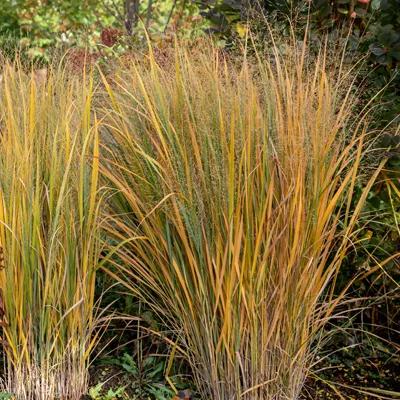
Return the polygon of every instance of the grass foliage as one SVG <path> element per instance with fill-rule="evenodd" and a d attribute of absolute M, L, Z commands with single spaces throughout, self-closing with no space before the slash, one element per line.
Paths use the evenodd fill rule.
<path fill-rule="evenodd" d="M 241 57 L 231 58 L 207 42 L 194 49 L 177 44 L 171 52 L 154 53 L 151 47 L 143 60 L 125 58 L 112 72 L 76 76 L 57 66 L 37 74 L 25 74 L 17 64 L 4 66 L 0 84 L 0 241 L 2 260 L 0 275 L 0 321 L 6 365 L 3 387 L 19 400 L 78 399 L 87 391 L 89 357 L 96 343 L 95 277 L 99 266 L 154 310 L 172 336 L 168 340 L 190 365 L 201 397 L 219 400 L 297 399 L 314 360 L 324 329 L 344 295 L 334 288 L 343 259 L 358 240 L 359 218 L 366 197 L 384 162 L 376 169 L 361 195 L 353 196 L 368 138 L 365 117 L 351 114 L 357 91 L 341 66 L 326 68 L 327 58 L 324 48 L 316 58 L 307 54 L 307 43 L 285 47 L 284 52 L 273 46 L 270 55 L 244 51 Z M 108 187 L 111 194 L 104 204 L 100 185 Z M 100 253 L 104 243 L 109 254 Z"/>
<path fill-rule="evenodd" d="M 49 70 L 45 80 L 38 80 L 35 74 L 24 74 L 18 65 L 5 65 L 0 86 L 0 150 L 0 242 L 3 258 L 0 280 L 2 311 L 3 344 L 6 357 L 6 373 L 2 383 L 4 388 L 18 399 L 44 400 L 53 399 L 79 399 L 86 391 L 89 356 L 96 338 L 93 331 L 95 323 L 94 310 L 95 271 L 99 254 L 99 233 L 98 224 L 100 201 L 98 186 L 99 167 L 97 122 L 92 115 L 92 84 L 89 80 L 72 77 L 60 68 Z"/>
<path fill-rule="evenodd" d="M 366 192 L 350 213 L 354 187 L 366 140 L 365 125 L 362 117 L 356 124 L 351 113 L 354 88 L 344 72 L 326 70 L 324 50 L 316 60 L 309 59 L 306 46 L 292 49 L 283 56 L 276 47 L 269 58 L 257 54 L 257 62 L 250 62 L 245 54 L 240 62 L 232 62 L 218 50 L 207 46 L 200 51 L 178 48 L 160 65 L 151 50 L 147 63 L 131 63 L 110 80 L 102 77 L 108 96 L 107 108 L 112 107 L 105 122 L 103 175 L 115 192 L 109 204 L 106 232 L 118 245 L 111 251 L 119 256 L 107 272 L 149 304 L 175 333 L 177 347 L 189 361 L 203 399 L 294 399 L 298 396 L 313 358 L 321 329 L 331 316 L 341 296 L 334 296 L 334 283 L 344 256 L 356 238 L 355 226 Z"/>

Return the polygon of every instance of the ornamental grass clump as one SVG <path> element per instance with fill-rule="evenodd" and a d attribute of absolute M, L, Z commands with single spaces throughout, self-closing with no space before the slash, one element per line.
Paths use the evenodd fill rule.
<path fill-rule="evenodd" d="M 14 395 L 16 399 L 43 400 L 63 399 L 78 400 L 87 390 L 89 356 L 96 338 L 94 306 L 95 270 L 99 255 L 99 234 L 98 223 L 100 202 L 98 180 L 99 164 L 97 122 L 92 112 L 92 79 L 69 76 L 60 68 L 48 69 L 46 79 L 38 80 L 35 74 L 26 74 L 16 65 L 5 65 L 0 86 L 0 243 L 3 261 L 0 273 L 1 317 L 1 341 L 6 361 L 5 372 L 1 379 L 2 389 Z"/>
<path fill-rule="evenodd" d="M 117 246 L 111 250 L 114 265 L 106 270 L 156 311 L 168 330 L 173 332 L 176 347 L 191 365 L 197 386 L 203 399 L 297 399 L 305 380 L 321 331 L 342 296 L 334 295 L 334 285 L 342 260 L 355 238 L 354 226 L 365 196 L 354 207 L 353 191 L 366 140 L 365 125 L 362 120 L 357 123 L 351 115 L 354 88 L 338 67 L 336 72 L 326 70 L 324 51 L 315 59 L 308 58 L 306 48 L 291 47 L 284 57 L 276 47 L 269 56 L 250 63 L 245 54 L 240 62 L 231 62 L 217 49 L 206 45 L 201 51 L 177 47 L 169 60 L 160 67 L 151 49 L 146 60 L 122 66 L 110 80 L 102 77 L 108 98 L 104 137 L 103 175 L 114 192 L 110 200 L 105 230 Z"/>

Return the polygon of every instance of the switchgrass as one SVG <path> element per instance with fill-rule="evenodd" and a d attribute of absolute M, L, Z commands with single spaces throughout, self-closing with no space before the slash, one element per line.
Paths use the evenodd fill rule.
<path fill-rule="evenodd" d="M 95 325 L 94 305 L 95 271 L 99 255 L 99 237 L 98 222 L 100 202 L 98 183 L 98 124 L 92 113 L 91 105 L 93 92 L 91 78 L 70 77 L 59 67 L 50 68 L 45 79 L 38 81 L 33 74 L 26 74 L 16 65 L 4 65 L 0 90 L 0 243 L 3 259 L 0 275 L 0 292 L 2 299 L 2 342 L 6 360 L 5 374 L 2 378 L 3 389 L 11 393 L 19 400 L 79 399 L 86 390 L 88 376 L 87 371 L 89 358 L 96 336 L 93 331 Z"/>
<path fill-rule="evenodd" d="M 317 58 L 308 59 L 306 45 L 301 48 L 291 47 L 285 57 L 275 48 L 269 57 L 258 56 L 255 62 L 248 61 L 244 53 L 241 64 L 229 62 L 215 47 L 207 46 L 200 51 L 177 47 L 168 61 L 159 66 L 151 50 L 147 61 L 123 66 L 110 82 L 104 76 L 104 83 L 112 109 L 108 114 L 104 175 L 116 194 L 111 198 L 106 232 L 119 244 L 111 251 L 119 255 L 108 272 L 151 306 L 170 329 L 175 332 L 176 345 L 191 364 L 196 382 L 203 399 L 297 399 L 302 387 L 324 324 L 328 321 L 341 297 L 334 294 L 334 284 L 344 256 L 356 237 L 353 229 L 369 186 L 355 207 L 351 206 L 354 187 L 366 139 L 365 125 L 362 117 L 355 123 L 352 108 L 354 88 L 344 72 L 326 70 L 324 50 Z"/>

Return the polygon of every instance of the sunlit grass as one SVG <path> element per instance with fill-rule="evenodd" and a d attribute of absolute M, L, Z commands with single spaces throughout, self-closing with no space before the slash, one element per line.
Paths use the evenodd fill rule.
<path fill-rule="evenodd" d="M 103 174 L 115 192 L 110 202 L 106 232 L 120 244 L 110 252 L 119 254 L 108 272 L 151 306 L 170 329 L 174 330 L 177 344 L 192 366 L 197 386 L 205 399 L 297 399 L 312 361 L 318 336 L 342 296 L 333 296 L 334 284 L 342 261 L 355 236 L 354 228 L 369 186 L 353 209 L 353 190 L 364 149 L 366 134 L 362 116 L 357 124 L 352 116 L 353 87 L 347 76 L 325 70 L 324 52 L 316 59 L 307 58 L 306 48 L 288 48 L 290 56 L 281 56 L 276 48 L 270 57 L 250 63 L 244 55 L 240 66 L 229 63 L 217 49 L 206 46 L 200 51 L 177 48 L 170 61 L 159 67 L 150 50 L 148 63 L 133 63 L 120 69 L 110 82 L 103 78 L 108 95 Z"/>
<path fill-rule="evenodd" d="M 16 399 L 46 400 L 53 399 L 78 399 L 86 392 L 89 356 L 96 338 L 93 331 L 95 325 L 94 308 L 95 271 L 99 255 L 99 237 L 98 222 L 100 202 L 98 186 L 98 124 L 92 112 L 92 98 L 93 92 L 91 78 L 78 78 L 69 75 L 60 68 L 49 69 L 45 79 L 37 80 L 35 74 L 24 74 L 18 65 L 5 65 L 0 89 L 0 244 L 4 260 L 0 274 L 0 286 L 5 315 L 2 322 L 2 337 L 6 359 L 6 370 L 2 382 L 3 389 L 15 395 Z"/>
<path fill-rule="evenodd" d="M 327 68 L 324 49 L 316 59 L 307 56 L 307 47 L 286 46 L 284 57 L 274 46 L 267 57 L 252 51 L 232 60 L 208 43 L 199 43 L 198 48 L 178 46 L 157 60 L 151 49 L 146 60 L 128 61 L 128 56 L 108 77 L 102 76 L 102 91 L 95 91 L 92 76 L 72 76 L 59 67 L 50 68 L 45 74 L 24 74 L 18 65 L 6 65 L 0 80 L 0 254 L 0 325 L 6 365 L 3 387 L 20 399 L 79 399 L 87 390 L 89 356 L 96 342 L 94 293 L 96 271 L 100 255 L 99 218 L 104 216 L 103 233 L 109 252 L 102 265 L 107 272 L 153 309 L 173 337 L 167 338 L 191 365 L 196 385 L 203 399 L 297 399 L 321 342 L 321 331 L 345 295 L 334 289 L 343 258 L 357 242 L 357 221 L 370 186 L 383 167 L 382 161 L 357 201 L 353 193 L 368 138 L 364 116 L 351 115 L 357 92 L 339 64 L 335 70 Z M 103 179 L 113 194 L 103 209 L 98 180 Z M 399 192 L 389 181 L 394 195 Z"/>

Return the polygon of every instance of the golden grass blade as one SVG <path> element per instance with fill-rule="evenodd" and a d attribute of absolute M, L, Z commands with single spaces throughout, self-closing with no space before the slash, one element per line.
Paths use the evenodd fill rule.
<path fill-rule="evenodd" d="M 177 46 L 172 62 L 162 69 L 157 65 L 154 54 L 149 55 L 148 65 L 136 63 L 118 70 L 112 86 L 103 75 L 106 94 L 112 106 L 105 119 L 108 133 L 104 137 L 102 176 L 115 193 L 110 201 L 105 234 L 120 243 L 109 252 L 112 266 L 108 273 L 149 304 L 177 334 L 176 342 L 186 353 L 203 398 L 223 399 L 297 399 L 313 358 L 313 344 L 341 298 L 333 296 L 336 277 L 343 259 L 356 233 L 355 226 L 365 200 L 365 193 L 351 213 L 353 193 L 363 152 L 366 134 L 363 122 L 351 123 L 352 88 L 340 91 L 341 76 L 332 76 L 326 69 L 326 51 L 321 50 L 318 60 L 309 59 L 306 48 L 291 47 L 288 56 L 282 56 L 276 47 L 269 58 L 256 53 L 257 63 L 251 64 L 245 54 L 241 65 L 228 62 L 213 45 L 205 44 L 200 51 Z"/>
<path fill-rule="evenodd" d="M 3 326 L 6 375 L 2 381 L 3 389 L 15 395 L 17 400 L 80 399 L 87 389 L 90 350 L 93 346 L 92 336 L 95 325 L 94 288 L 96 269 L 100 252 L 99 231 L 99 209 L 101 202 L 99 191 L 99 148 L 98 121 L 91 122 L 93 85 L 80 77 L 66 77 L 62 69 L 50 70 L 46 82 L 36 83 L 33 75 L 26 74 L 16 65 L 7 67 L 0 90 L 0 100 L 3 106 L 0 111 L 0 243 L 4 257 L 4 267 L 0 272 L 0 285 L 7 323 Z"/>

